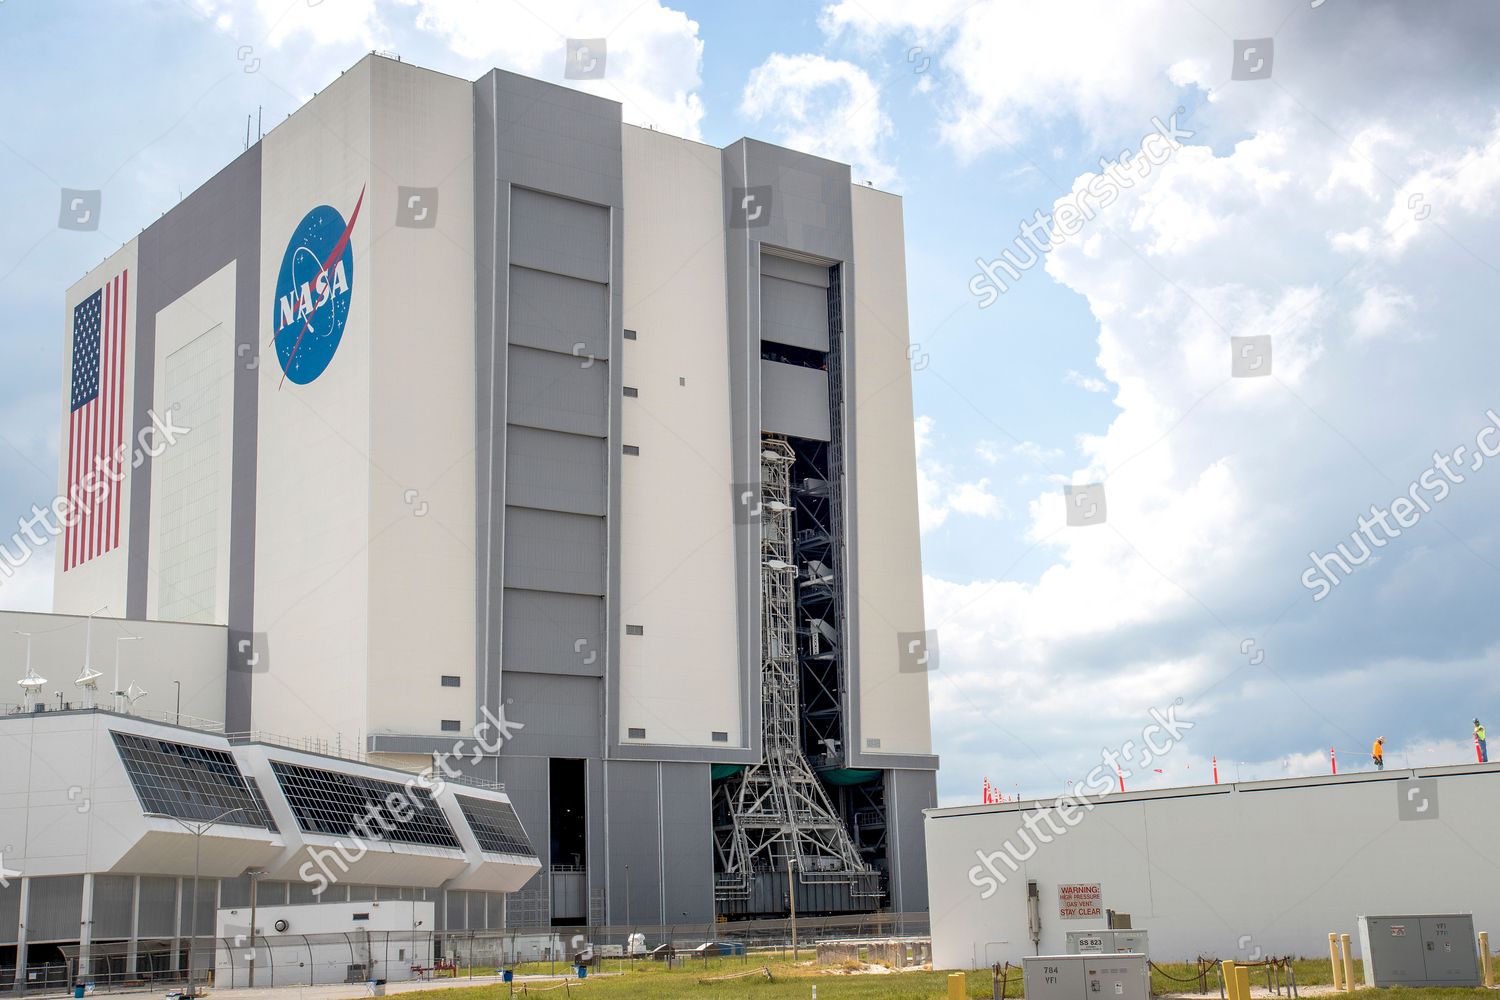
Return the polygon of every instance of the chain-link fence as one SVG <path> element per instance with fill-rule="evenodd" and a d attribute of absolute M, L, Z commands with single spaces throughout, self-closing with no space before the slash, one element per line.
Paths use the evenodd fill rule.
<path fill-rule="evenodd" d="M 724 958 L 749 962 L 769 956 L 793 956 L 794 921 L 785 918 L 769 920 L 497 929 L 450 932 L 408 930 L 199 938 L 190 949 L 187 938 L 92 942 L 86 952 L 77 944 L 61 948 L 64 961 L 28 965 L 23 977 L 27 991 L 63 991 L 81 983 L 98 992 L 146 991 L 193 982 L 209 982 L 223 988 L 291 986 L 451 977 L 482 978 L 522 964 L 546 964 L 552 972 L 565 973 L 581 955 L 595 968 L 606 970 L 632 962 L 671 961 L 675 964 Z M 930 933 L 928 914 L 879 913 L 861 915 L 799 918 L 794 924 L 798 955 L 812 959 L 817 942 L 925 937 Z M 0 992 L 8 992 L 15 979 L 15 970 L 0 967 Z"/>

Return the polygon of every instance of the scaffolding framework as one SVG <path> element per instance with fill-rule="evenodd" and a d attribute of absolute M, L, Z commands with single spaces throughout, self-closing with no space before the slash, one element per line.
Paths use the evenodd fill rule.
<path fill-rule="evenodd" d="M 789 443 L 780 437 L 766 436 L 761 445 L 761 619 L 763 759 L 720 786 L 729 821 L 715 831 L 720 873 L 716 876 L 716 898 L 723 901 L 748 897 L 754 878 L 761 873 L 795 871 L 803 883 L 844 883 L 855 897 L 879 896 L 879 874 L 863 862 L 860 852 L 811 767 L 802 747 L 797 615 L 798 566 L 793 529 L 791 472 L 797 456 Z"/>

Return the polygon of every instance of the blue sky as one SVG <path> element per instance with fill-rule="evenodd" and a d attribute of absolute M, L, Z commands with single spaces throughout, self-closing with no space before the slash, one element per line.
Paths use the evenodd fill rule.
<path fill-rule="evenodd" d="M 154 0 L 137 4 L 2 0 L 0 13 L 0 177 L 8 202 L 0 242 L 0 514 L 20 515 L 55 492 L 63 288 L 243 149 L 245 118 L 261 106 L 268 128 L 372 47 L 469 78 L 494 64 L 562 83 L 564 37 L 606 37 L 609 73 L 589 88 L 623 103 L 627 119 L 722 146 L 748 134 L 840 159 L 904 198 L 929 621 L 941 638 L 932 700 L 944 802 L 974 800 L 985 775 L 1009 792 L 1056 792 L 1173 705 L 1193 727 L 1161 761 L 1132 769 L 1132 786 L 1206 781 L 1210 758 L 1250 778 L 1324 770 L 1329 746 L 1362 767 L 1372 737 L 1386 734 L 1394 761 L 1465 760 L 1469 719 L 1500 707 L 1494 613 L 1500 550 L 1493 519 L 1500 467 L 1474 470 L 1320 599 L 1302 581 L 1310 556 L 1349 544 L 1359 516 L 1406 493 L 1442 452 L 1473 443 L 1499 402 L 1493 291 L 1499 270 L 1500 132 L 1493 54 L 1500 8 L 1455 0 L 1408 6 L 1389 0 L 1141 0 L 1137 3 L 846 0 L 744 4 L 561 0 L 544 5 L 455 0 Z M 969 289 L 978 265 L 1013 247 L 1022 223 L 1089 182 L 1174 115 L 1187 136 L 1056 247 L 986 308 Z M 103 188 L 99 232 L 58 229 L 58 188 Z M 51 572 L 43 558 L 0 587 L 0 606 L 47 607 Z M 1105 523 L 1066 526 L 1064 486 L 1104 483 Z M 1270 337 L 1272 376 L 1231 378 L 1232 337 Z M 1270 77 L 1234 80 L 1235 40 L 1262 40 Z"/>

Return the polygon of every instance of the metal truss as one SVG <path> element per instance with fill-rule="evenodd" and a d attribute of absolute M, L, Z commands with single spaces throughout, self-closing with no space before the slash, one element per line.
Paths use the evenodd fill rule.
<path fill-rule="evenodd" d="M 761 520 L 762 692 L 763 760 L 720 785 L 720 804 L 729 819 L 715 831 L 719 859 L 715 898 L 726 900 L 747 898 L 755 874 L 794 869 L 802 882 L 848 883 L 854 896 L 879 895 L 879 875 L 866 864 L 802 750 L 798 642 L 798 561 L 794 536 L 791 475 L 797 454 L 785 439 L 768 435 L 762 442 Z"/>

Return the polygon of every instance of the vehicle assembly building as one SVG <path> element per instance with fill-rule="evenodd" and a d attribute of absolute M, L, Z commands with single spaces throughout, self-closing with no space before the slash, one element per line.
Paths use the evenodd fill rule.
<path fill-rule="evenodd" d="M 107 758 L 106 731 L 128 715 L 220 720 L 215 751 L 247 760 L 290 850 L 297 820 L 278 805 L 287 780 L 253 748 L 293 742 L 347 768 L 443 769 L 457 780 L 502 785 L 541 868 L 480 920 L 509 927 L 702 921 L 786 913 L 791 869 L 799 913 L 927 909 L 922 810 L 936 805 L 926 673 L 936 665 L 922 600 L 901 200 L 851 180 L 849 166 L 745 138 L 723 149 L 623 124 L 618 103 L 498 70 L 472 82 L 370 55 L 68 290 L 59 490 L 70 525 L 58 542 L 54 616 L 7 616 L 0 642 L 18 680 L 33 648 L 22 712 L 33 718 L 90 704 L 72 678 L 83 668 L 106 674 L 97 699 L 117 712 L 68 713 Z M 400 865 L 368 885 L 456 887 L 457 856 L 423 876 Z M 26 790 L 13 775 L 0 808 L 0 844 L 20 845 Z M 151 876 L 129 851 L 56 876 Z M 22 903 L 0 891 L 0 948 Z M 15 848 L 3 860 L 29 883 L 36 860 Z M 212 875 L 237 878 L 247 859 L 236 854 Z M 441 806 L 456 830 L 463 810 Z M 439 898 L 434 920 L 455 919 Z"/>

